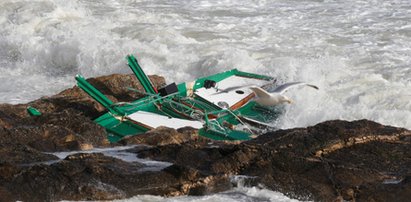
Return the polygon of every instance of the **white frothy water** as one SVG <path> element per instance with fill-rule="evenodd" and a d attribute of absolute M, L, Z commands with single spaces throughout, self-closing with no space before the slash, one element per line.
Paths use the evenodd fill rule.
<path fill-rule="evenodd" d="M 57 152 L 49 153 L 58 157 L 60 160 L 65 158 L 70 155 L 81 153 L 102 153 L 103 155 L 112 157 L 128 162 L 136 162 L 140 163 L 144 165 L 145 166 L 139 170 L 142 171 L 156 171 L 161 170 L 167 167 L 172 165 L 172 163 L 159 161 L 155 161 L 147 159 L 138 158 L 136 154 L 128 151 L 127 150 L 135 147 L 137 146 L 117 146 L 119 147 L 105 148 L 95 148 L 91 150 L 76 151 L 62 152 Z M 53 163 L 57 161 L 55 161 L 50 162 Z"/>
<path fill-rule="evenodd" d="M 237 202 L 241 201 L 254 202 L 298 202 L 298 200 L 288 198 L 288 197 L 281 193 L 257 187 L 240 187 L 229 191 L 210 195 L 204 196 L 184 196 L 167 198 L 159 196 L 147 195 L 141 195 L 133 197 L 129 199 L 121 200 L 116 200 L 116 202 Z"/>
<path fill-rule="evenodd" d="M 275 76 L 280 82 L 305 81 L 320 86 L 319 92 L 308 89 L 291 91 L 289 96 L 297 102 L 287 107 L 286 113 L 275 124 L 281 128 L 306 126 L 330 119 L 370 119 L 383 123 L 411 129 L 411 26 L 411 2 L 407 0 L 338 1 L 334 0 L 316 1 L 296 1 L 280 0 L 268 1 L 246 0 L 161 0 L 157 1 L 143 0 L 39 0 L 35 1 L 5 0 L 0 3 L 0 24 L 2 28 L 0 39 L 0 102 L 17 103 L 26 102 L 47 95 L 51 95 L 74 85 L 74 75 L 80 73 L 88 77 L 116 73 L 130 73 L 124 58 L 127 54 L 136 54 L 147 74 L 157 74 L 165 76 L 168 81 L 182 82 L 233 68 Z"/>
<path fill-rule="evenodd" d="M 288 197 L 281 193 L 272 191 L 261 187 L 256 186 L 252 187 L 248 187 L 244 186 L 244 180 L 248 176 L 234 176 L 232 180 L 233 184 L 237 187 L 229 191 L 213 194 L 205 196 L 184 196 L 165 198 L 165 197 L 149 195 L 141 195 L 133 197 L 128 199 L 122 200 L 117 200 L 114 202 L 143 202 L 147 201 L 154 202 L 221 202 L 237 202 L 241 201 L 254 202 L 298 202 L 298 200 L 288 198 Z"/>
<path fill-rule="evenodd" d="M 250 187 L 245 185 L 245 181 L 251 177 L 245 176 L 232 176 L 232 183 L 235 184 L 235 188 L 225 192 L 213 194 L 205 196 L 189 196 L 169 197 L 169 198 L 151 195 L 139 195 L 128 199 L 116 200 L 116 202 L 140 202 L 147 201 L 154 202 L 158 201 L 177 202 L 189 202 L 193 201 L 212 202 L 216 202 L 220 201 L 222 202 L 255 201 L 255 202 L 259 201 L 264 202 L 268 201 L 279 202 L 298 202 L 298 200 L 292 199 L 279 192 L 272 191 L 261 186 L 256 186 Z M 101 153 L 107 156 L 110 156 L 131 163 L 136 162 L 141 163 L 145 166 L 139 170 L 142 171 L 158 171 L 172 165 L 172 163 L 138 158 L 135 153 L 128 152 L 127 150 L 138 146 L 122 146 L 110 148 L 95 148 L 91 150 L 80 151 L 58 152 L 49 153 L 56 156 L 61 160 L 70 155 L 81 153 Z M 41 163 L 51 164 L 57 162 L 60 160 L 54 160 L 49 162 L 38 162 Z"/>
<path fill-rule="evenodd" d="M 182 82 L 233 68 L 275 76 L 280 82 L 303 81 L 319 86 L 321 90 L 303 89 L 287 92 L 296 104 L 287 106 L 286 113 L 274 124 L 280 128 L 301 127 L 315 124 L 330 119 L 369 119 L 382 123 L 411 129 L 411 11 L 411 0 L 304 0 L 300 1 L 286 0 L 155 0 L 38 0 L 34 1 L 18 0 L 1 0 L 0 5 L 0 103 L 22 103 L 56 93 L 75 84 L 74 76 L 79 73 L 87 77 L 118 73 L 130 73 L 124 58 L 128 54 L 136 54 L 147 74 L 157 74 L 165 76 L 168 82 Z"/>

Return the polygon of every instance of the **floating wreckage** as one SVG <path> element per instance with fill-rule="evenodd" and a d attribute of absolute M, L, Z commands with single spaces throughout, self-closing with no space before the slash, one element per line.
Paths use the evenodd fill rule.
<path fill-rule="evenodd" d="M 276 119 L 279 113 L 275 108 L 262 106 L 253 100 L 256 95 L 250 86 L 259 86 L 263 88 L 274 84 L 274 78 L 268 76 L 240 71 L 235 69 L 197 79 L 192 82 L 186 82 L 178 84 L 172 83 L 160 89 L 156 89 L 142 69 L 134 56 L 130 55 L 126 57 L 129 66 L 144 88 L 145 92 L 142 92 L 145 96 L 132 102 L 125 102 L 114 103 L 89 83 L 80 75 L 76 76 L 78 86 L 108 110 L 108 112 L 97 118 L 95 122 L 107 129 L 109 141 L 115 142 L 126 136 L 141 134 L 159 126 L 171 127 L 175 129 L 188 126 L 199 130 L 199 135 L 216 140 L 248 140 L 254 137 L 257 129 L 270 127 L 269 123 Z"/>

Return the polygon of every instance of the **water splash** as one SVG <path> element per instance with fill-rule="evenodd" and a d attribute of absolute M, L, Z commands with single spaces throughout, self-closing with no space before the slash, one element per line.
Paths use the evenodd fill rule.
<path fill-rule="evenodd" d="M 284 1 L 184 0 L 175 1 L 165 0 L 154 1 L 142 0 L 105 0 L 97 1 L 75 0 L 71 1 L 57 0 L 42 0 L 31 2 L 20 0 L 8 0 L 0 2 L 0 23 L 2 30 L 0 37 L 0 102 L 18 103 L 25 102 L 47 95 L 51 95 L 75 84 L 73 76 L 79 72 L 87 77 L 116 73 L 129 73 L 124 57 L 129 53 L 137 54 L 146 73 L 164 75 L 168 81 L 182 82 L 233 68 L 270 75 L 282 82 L 305 81 L 320 86 L 319 92 L 302 89 L 288 92 L 296 104 L 287 106 L 287 112 L 275 123 L 279 128 L 302 127 L 330 119 L 370 119 L 383 123 L 411 129 L 411 95 L 409 91 L 411 84 L 411 58 L 409 54 L 411 49 L 410 2 L 405 0 L 341 1 Z"/>
<path fill-rule="evenodd" d="M 147 195 L 141 195 L 133 197 L 128 199 L 122 200 L 116 200 L 116 202 L 141 202 L 145 201 L 160 202 L 190 202 L 194 201 L 203 202 L 236 202 L 241 201 L 270 202 L 298 202 L 298 200 L 288 198 L 288 197 L 281 193 L 269 190 L 258 186 L 254 186 L 250 187 L 244 186 L 244 180 L 251 177 L 245 176 L 233 176 L 233 183 L 235 183 L 235 187 L 231 190 L 224 192 L 203 196 L 187 196 L 171 197 L 167 198 L 159 196 Z"/>

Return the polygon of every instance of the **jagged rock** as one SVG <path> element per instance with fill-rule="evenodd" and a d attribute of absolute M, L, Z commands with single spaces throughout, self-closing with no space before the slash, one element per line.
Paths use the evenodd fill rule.
<path fill-rule="evenodd" d="M 27 104 L 12 105 L 0 103 L 0 201 L 110 200 L 129 197 L 140 194 L 149 194 L 171 196 L 186 194 L 199 195 L 227 190 L 231 187 L 230 176 L 235 175 L 252 176 L 253 185 L 261 184 L 267 188 L 281 192 L 293 198 L 321 201 L 407 201 L 411 196 L 411 132 L 405 129 L 387 126 L 366 120 L 352 121 L 328 121 L 311 127 L 280 130 L 261 135 L 254 139 L 240 144 L 212 141 L 198 136 L 197 130 L 186 128 L 176 130 L 163 127 L 152 130 L 142 135 L 124 138 L 121 143 L 126 145 L 137 144 L 146 144 L 151 146 L 128 150 L 137 153 L 139 157 L 171 162 L 173 165 L 161 170 L 144 170 L 141 164 L 134 162 L 126 162 L 99 154 L 75 154 L 55 163 L 43 164 L 44 161 L 57 160 L 55 156 L 42 152 L 77 150 L 108 146 L 105 129 L 91 121 L 106 110 L 77 87 L 73 87 L 54 96 L 45 97 Z M 142 95 L 126 88 L 143 89 L 132 75 L 112 75 L 88 80 L 97 88 L 114 101 L 131 101 Z M 30 117 L 25 109 L 30 105 L 38 108 L 43 114 L 38 117 Z M 165 85 L 162 77 L 152 76 L 151 79 L 155 86 Z"/>
<path fill-rule="evenodd" d="M 167 145 L 138 151 L 140 157 L 148 157 L 191 167 L 212 175 L 223 174 L 255 176 L 263 184 L 268 188 L 282 192 L 291 197 L 306 200 L 326 201 L 343 200 L 361 200 L 388 201 L 398 199 L 406 199 L 411 197 L 409 178 L 411 173 L 411 131 L 404 129 L 381 125 L 377 123 L 365 120 L 351 122 L 343 121 L 329 121 L 310 127 L 275 131 L 260 136 L 253 140 L 245 142 L 239 145 L 221 145 L 217 147 L 205 147 L 201 145 L 190 143 L 179 145 Z"/>
<path fill-rule="evenodd" d="M 17 172 L 11 172 L 15 169 L 10 169 L 11 165 L 0 164 L 0 171 L 2 171 L 0 186 L 0 191 L 8 195 L 0 195 L 0 201 L 6 200 L 41 201 L 74 200 L 109 200 L 125 198 L 140 194 L 171 195 L 177 195 L 193 193 L 204 193 L 211 190 L 211 185 L 210 189 L 201 191 L 199 187 L 204 187 L 214 184 L 218 184 L 218 191 L 229 189 L 220 183 L 227 184 L 229 179 L 225 176 L 216 176 L 212 177 L 201 174 L 198 170 L 178 165 L 173 165 L 164 169 L 159 171 L 141 170 L 142 165 L 135 162 L 129 163 L 97 153 L 91 154 L 80 154 L 70 155 L 60 162 L 49 165 L 41 164 L 28 167 L 19 168 Z"/>
<path fill-rule="evenodd" d="M 405 152 L 410 148 L 410 140 L 411 132 L 404 129 L 386 126 L 365 120 L 351 122 L 343 121 L 328 121 L 312 127 L 297 129 L 284 130 L 270 133 L 243 144 L 241 151 L 251 148 L 259 148 L 257 158 L 254 158 L 239 172 L 243 174 L 260 176 L 263 183 L 272 188 L 295 197 L 306 197 L 316 200 L 329 201 L 341 196 L 345 200 L 364 199 L 363 188 L 382 184 L 385 178 L 391 178 L 385 173 L 394 173 L 394 175 L 407 176 L 411 171 L 410 153 Z M 388 199 L 391 193 L 386 193 L 387 198 L 372 198 L 377 201 Z M 402 192 L 403 195 L 410 195 L 410 192 Z M 372 194 L 378 190 L 369 190 Z M 232 155 L 229 159 L 236 157 Z"/>

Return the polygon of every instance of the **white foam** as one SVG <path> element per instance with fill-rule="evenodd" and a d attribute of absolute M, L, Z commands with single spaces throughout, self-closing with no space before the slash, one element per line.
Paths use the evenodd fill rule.
<path fill-rule="evenodd" d="M 290 91 L 288 96 L 295 100 L 295 105 L 287 106 L 287 112 L 275 123 L 277 127 L 286 128 L 311 125 L 325 120 L 338 118 L 352 120 L 365 118 L 388 124 L 411 129 L 411 107 L 409 90 L 411 85 L 411 26 L 410 1 L 399 0 L 351 1 L 275 1 L 195 0 L 155 1 L 137 0 L 133 1 L 119 0 L 84 1 L 44 0 L 32 1 L 6 0 L 0 2 L 0 24 L 2 31 L 0 38 L 0 102 L 21 103 L 56 93 L 75 84 L 74 76 L 79 72 L 87 77 L 116 73 L 131 73 L 124 59 L 125 55 L 132 53 L 137 55 L 145 71 L 150 74 L 164 75 L 169 82 L 191 81 L 198 77 L 227 70 L 232 68 L 271 75 L 284 82 L 295 81 L 305 81 L 319 86 L 321 91 L 302 90 Z"/>
<path fill-rule="evenodd" d="M 131 198 L 123 200 L 116 200 L 116 202 L 135 202 L 150 201 L 154 202 L 158 201 L 175 202 L 187 202 L 191 201 L 212 202 L 227 202 L 250 201 L 261 201 L 284 202 L 298 202 L 298 200 L 292 199 L 288 197 L 281 193 L 273 191 L 263 188 L 255 186 L 249 187 L 244 186 L 243 182 L 244 178 L 250 178 L 246 176 L 233 176 L 233 183 L 237 183 L 236 187 L 228 191 L 213 194 L 204 196 L 191 196 L 165 197 L 149 195 L 141 195 L 135 196 Z"/>
<path fill-rule="evenodd" d="M 101 153 L 107 156 L 113 157 L 128 162 L 137 162 L 141 163 L 145 165 L 141 170 L 141 171 L 145 171 L 150 170 L 155 171 L 160 170 L 171 165 L 172 165 L 172 163 L 159 161 L 154 161 L 154 160 L 138 158 L 137 154 L 126 151 L 127 149 L 131 149 L 137 146 L 117 146 L 119 147 L 103 148 L 95 148 L 91 150 L 76 151 L 62 152 L 57 152 L 49 153 L 56 156 L 61 159 L 63 159 L 70 155 L 76 154 L 79 153 Z M 56 161 L 52 161 L 53 164 Z"/>

